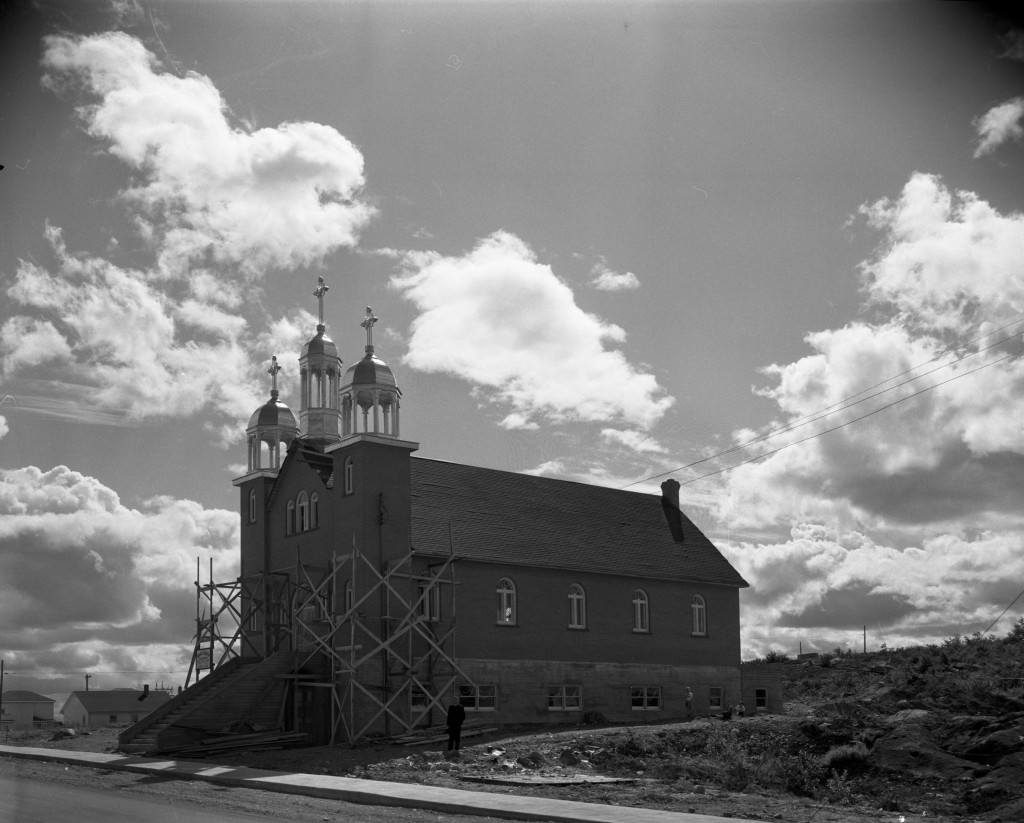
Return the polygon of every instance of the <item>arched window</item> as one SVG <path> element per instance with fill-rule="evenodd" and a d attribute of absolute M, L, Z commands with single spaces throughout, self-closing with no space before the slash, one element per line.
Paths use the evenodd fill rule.
<path fill-rule="evenodd" d="M 510 578 L 502 578 L 498 581 L 496 589 L 497 623 L 505 625 L 515 625 L 517 620 L 516 591 L 515 585 Z"/>
<path fill-rule="evenodd" d="M 317 493 L 312 493 L 310 500 L 310 528 L 314 529 L 318 528 L 319 522 L 318 524 L 319 514 L 318 510 L 319 508 L 319 501 Z"/>
<path fill-rule="evenodd" d="M 633 600 L 633 617 L 634 621 L 633 632 L 649 632 L 649 602 L 648 597 L 645 591 L 641 589 L 637 589 L 634 593 Z"/>
<path fill-rule="evenodd" d="M 309 530 L 309 504 L 307 492 L 301 491 L 297 498 L 297 530 L 303 532 Z"/>
<path fill-rule="evenodd" d="M 286 535 L 290 535 L 294 533 L 295 529 L 295 505 L 294 501 L 289 500 L 286 509 Z"/>
<path fill-rule="evenodd" d="M 703 636 L 707 634 L 706 613 L 706 604 L 704 598 L 699 595 L 695 595 L 692 600 L 691 606 L 692 612 L 692 634 Z"/>
<path fill-rule="evenodd" d="M 248 504 L 249 507 L 248 512 L 248 519 L 250 523 L 256 522 L 257 515 L 256 498 L 256 489 L 251 489 L 249 493 Z"/>
<path fill-rule="evenodd" d="M 586 628 L 586 597 L 584 589 L 581 585 L 575 583 L 570 585 L 568 597 L 569 599 L 569 628 L 578 629 L 582 629 Z"/>
<path fill-rule="evenodd" d="M 344 463 L 344 494 L 352 494 L 354 490 L 354 482 L 353 473 L 354 463 L 352 458 L 348 457 Z"/>

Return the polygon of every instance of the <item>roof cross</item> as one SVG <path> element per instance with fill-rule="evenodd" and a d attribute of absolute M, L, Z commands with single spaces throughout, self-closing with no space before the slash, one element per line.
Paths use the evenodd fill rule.
<path fill-rule="evenodd" d="M 319 275 L 318 280 L 318 285 L 312 294 L 318 298 L 319 318 L 319 325 L 324 326 L 324 317 L 323 300 L 324 294 L 330 289 L 325 283 L 323 277 Z"/>
<path fill-rule="evenodd" d="M 372 327 L 380 319 L 373 315 L 371 307 L 367 306 L 366 309 L 366 316 L 360 325 L 366 329 L 367 335 L 367 350 L 372 350 Z"/>
<path fill-rule="evenodd" d="M 272 363 L 268 371 L 272 378 L 272 390 L 271 392 L 272 396 L 277 396 L 278 392 L 277 385 L 277 375 L 281 368 L 277 361 L 276 355 L 272 357 Z"/>

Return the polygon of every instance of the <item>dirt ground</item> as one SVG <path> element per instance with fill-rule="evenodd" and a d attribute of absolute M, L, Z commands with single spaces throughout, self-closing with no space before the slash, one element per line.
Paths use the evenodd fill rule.
<path fill-rule="evenodd" d="M 729 790 L 696 758 L 657 756 L 656 752 L 685 751 L 688 740 L 715 734 L 726 724 L 716 719 L 690 723 L 623 727 L 573 727 L 556 731 L 516 730 L 465 738 L 458 756 L 445 756 L 442 745 L 408 746 L 370 742 L 356 747 L 328 746 L 228 754 L 207 758 L 206 762 L 273 770 L 351 776 L 374 780 L 415 783 L 511 794 L 526 794 L 594 803 L 651 808 L 785 823 L 901 823 L 908 818 L 953 823 L 976 819 L 949 813 L 948 786 L 912 780 L 900 788 L 899 797 L 881 808 L 872 793 L 859 796 L 854 786 L 832 802 L 748 784 L 741 790 Z M 9 744 L 91 751 L 115 751 L 119 729 L 106 729 L 51 741 L 52 733 L 36 732 L 10 736 Z M 789 716 L 740 718 L 731 722 L 729 732 L 764 731 L 763 726 L 787 729 L 799 720 Z M 261 813 L 260 801 L 240 805 Z M 106 772 L 106 780 L 124 780 L 114 772 Z"/>

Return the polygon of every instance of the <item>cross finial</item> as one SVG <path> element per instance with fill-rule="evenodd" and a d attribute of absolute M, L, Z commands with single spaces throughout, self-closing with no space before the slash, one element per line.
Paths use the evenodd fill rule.
<path fill-rule="evenodd" d="M 366 329 L 367 335 L 367 342 L 366 347 L 368 351 L 372 351 L 372 326 L 380 319 L 373 315 L 371 307 L 367 306 L 366 309 L 366 316 L 360 325 Z"/>
<path fill-rule="evenodd" d="M 281 368 L 277 361 L 276 355 L 272 357 L 272 363 L 268 371 L 272 378 L 272 389 L 271 394 L 274 398 L 278 395 L 277 382 L 277 375 Z"/>
<path fill-rule="evenodd" d="M 319 275 L 318 280 L 318 285 L 312 294 L 318 298 L 319 318 L 319 325 L 323 327 L 324 323 L 323 298 L 325 293 L 330 289 L 325 283 L 323 277 Z"/>

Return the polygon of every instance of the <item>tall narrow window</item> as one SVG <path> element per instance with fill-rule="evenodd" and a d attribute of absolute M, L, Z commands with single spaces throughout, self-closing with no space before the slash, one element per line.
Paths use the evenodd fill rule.
<path fill-rule="evenodd" d="M 314 529 L 318 528 L 319 511 L 319 499 L 317 493 L 312 493 L 310 500 L 310 528 Z"/>
<path fill-rule="evenodd" d="M 289 500 L 286 509 L 286 534 L 289 535 L 293 534 L 295 530 L 295 505 L 294 501 Z"/>
<path fill-rule="evenodd" d="M 353 607 L 353 587 L 351 579 L 345 582 L 344 593 L 344 608 L 346 614 L 351 611 Z"/>
<path fill-rule="evenodd" d="M 699 595 L 695 595 L 691 603 L 692 615 L 692 634 L 702 636 L 707 635 L 706 612 L 706 606 L 704 598 Z"/>
<path fill-rule="evenodd" d="M 582 629 L 586 628 L 586 598 L 584 588 L 580 585 L 575 583 L 570 585 L 569 590 L 569 628 L 578 629 Z"/>
<path fill-rule="evenodd" d="M 354 463 L 352 457 L 347 457 L 344 463 L 343 478 L 344 476 L 344 494 L 352 494 L 354 490 L 354 480 L 353 476 L 354 472 Z"/>
<path fill-rule="evenodd" d="M 517 620 L 516 589 L 513 581 L 508 578 L 502 578 L 498 581 L 496 590 L 497 600 L 497 623 L 507 625 L 515 625 Z"/>
<path fill-rule="evenodd" d="M 432 585 L 426 581 L 417 582 L 416 592 L 417 596 L 417 613 L 424 621 L 435 622 L 440 620 L 440 587 L 436 584 Z"/>
<path fill-rule="evenodd" d="M 249 493 L 248 502 L 248 519 L 250 523 L 256 522 L 257 507 L 256 506 L 256 489 L 251 489 Z"/>
<path fill-rule="evenodd" d="M 645 591 L 641 589 L 637 589 L 634 593 L 633 600 L 633 615 L 634 621 L 633 632 L 644 633 L 649 632 L 649 602 L 648 597 Z"/>
<path fill-rule="evenodd" d="M 301 491 L 297 498 L 297 530 L 303 532 L 309 530 L 309 502 L 307 492 Z"/>

